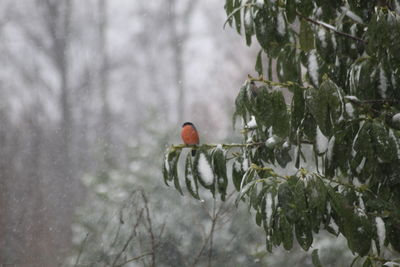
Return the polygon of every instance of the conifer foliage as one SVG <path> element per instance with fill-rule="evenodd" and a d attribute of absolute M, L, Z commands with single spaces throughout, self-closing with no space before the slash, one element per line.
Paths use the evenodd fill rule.
<path fill-rule="evenodd" d="M 347 240 L 349 249 L 356 255 L 356 260 L 370 266 L 400 261 L 390 257 L 400 252 L 400 37 L 400 0 L 377 1 L 363 0 L 332 1 L 314 0 L 226 0 L 227 23 L 245 37 L 247 46 L 256 41 L 262 46 L 254 65 L 259 77 L 249 77 L 240 89 L 235 104 L 234 121 L 242 121 L 243 142 L 239 144 L 201 145 L 195 157 L 186 155 L 184 177 L 178 177 L 178 162 L 184 145 L 172 146 L 166 151 L 163 169 L 165 182 L 173 184 L 182 193 L 181 183 L 185 181 L 187 190 L 193 197 L 199 198 L 199 187 L 210 190 L 214 196 L 223 200 L 230 185 L 237 190 L 237 203 L 246 202 L 255 216 L 256 224 L 264 228 L 266 235 L 266 247 L 268 251 L 279 245 L 290 251 L 295 241 L 305 250 L 310 250 L 315 235 L 324 230 L 335 235 L 342 234 Z M 286 89 L 292 93 L 291 103 L 287 105 L 283 93 Z M 316 249 L 312 254 L 314 264 L 320 265 Z"/>

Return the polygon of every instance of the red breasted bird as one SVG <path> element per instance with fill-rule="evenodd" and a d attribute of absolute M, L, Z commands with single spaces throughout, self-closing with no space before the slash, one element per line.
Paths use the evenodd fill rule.
<path fill-rule="evenodd" d="M 194 123 L 189 122 L 185 122 L 182 126 L 181 135 L 183 142 L 187 145 L 195 145 L 199 144 L 199 136 L 197 130 L 193 124 Z M 194 148 L 192 151 L 192 156 L 195 156 L 196 152 L 196 151 Z"/>

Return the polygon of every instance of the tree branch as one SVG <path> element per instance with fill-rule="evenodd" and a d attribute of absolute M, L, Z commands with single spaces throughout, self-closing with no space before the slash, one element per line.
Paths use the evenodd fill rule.
<path fill-rule="evenodd" d="M 303 19 L 316 25 L 321 26 L 325 28 L 334 32 L 335 34 L 343 36 L 359 42 L 365 45 L 369 43 L 367 41 L 360 38 L 347 33 L 342 32 L 337 30 L 336 29 L 335 27 L 326 23 L 309 18 L 304 16 L 296 10 L 296 15 Z"/>

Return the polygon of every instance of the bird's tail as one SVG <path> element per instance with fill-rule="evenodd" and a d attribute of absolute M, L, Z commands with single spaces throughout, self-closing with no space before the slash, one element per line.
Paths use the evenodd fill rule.
<path fill-rule="evenodd" d="M 196 149 L 192 149 L 192 151 L 191 151 L 193 158 L 196 154 L 197 150 Z"/>

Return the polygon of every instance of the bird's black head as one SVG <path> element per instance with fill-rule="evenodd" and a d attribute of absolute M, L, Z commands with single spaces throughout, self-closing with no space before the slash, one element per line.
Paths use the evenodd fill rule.
<path fill-rule="evenodd" d="M 182 126 L 183 127 L 187 125 L 194 126 L 193 123 L 189 122 L 185 122 Z"/>

